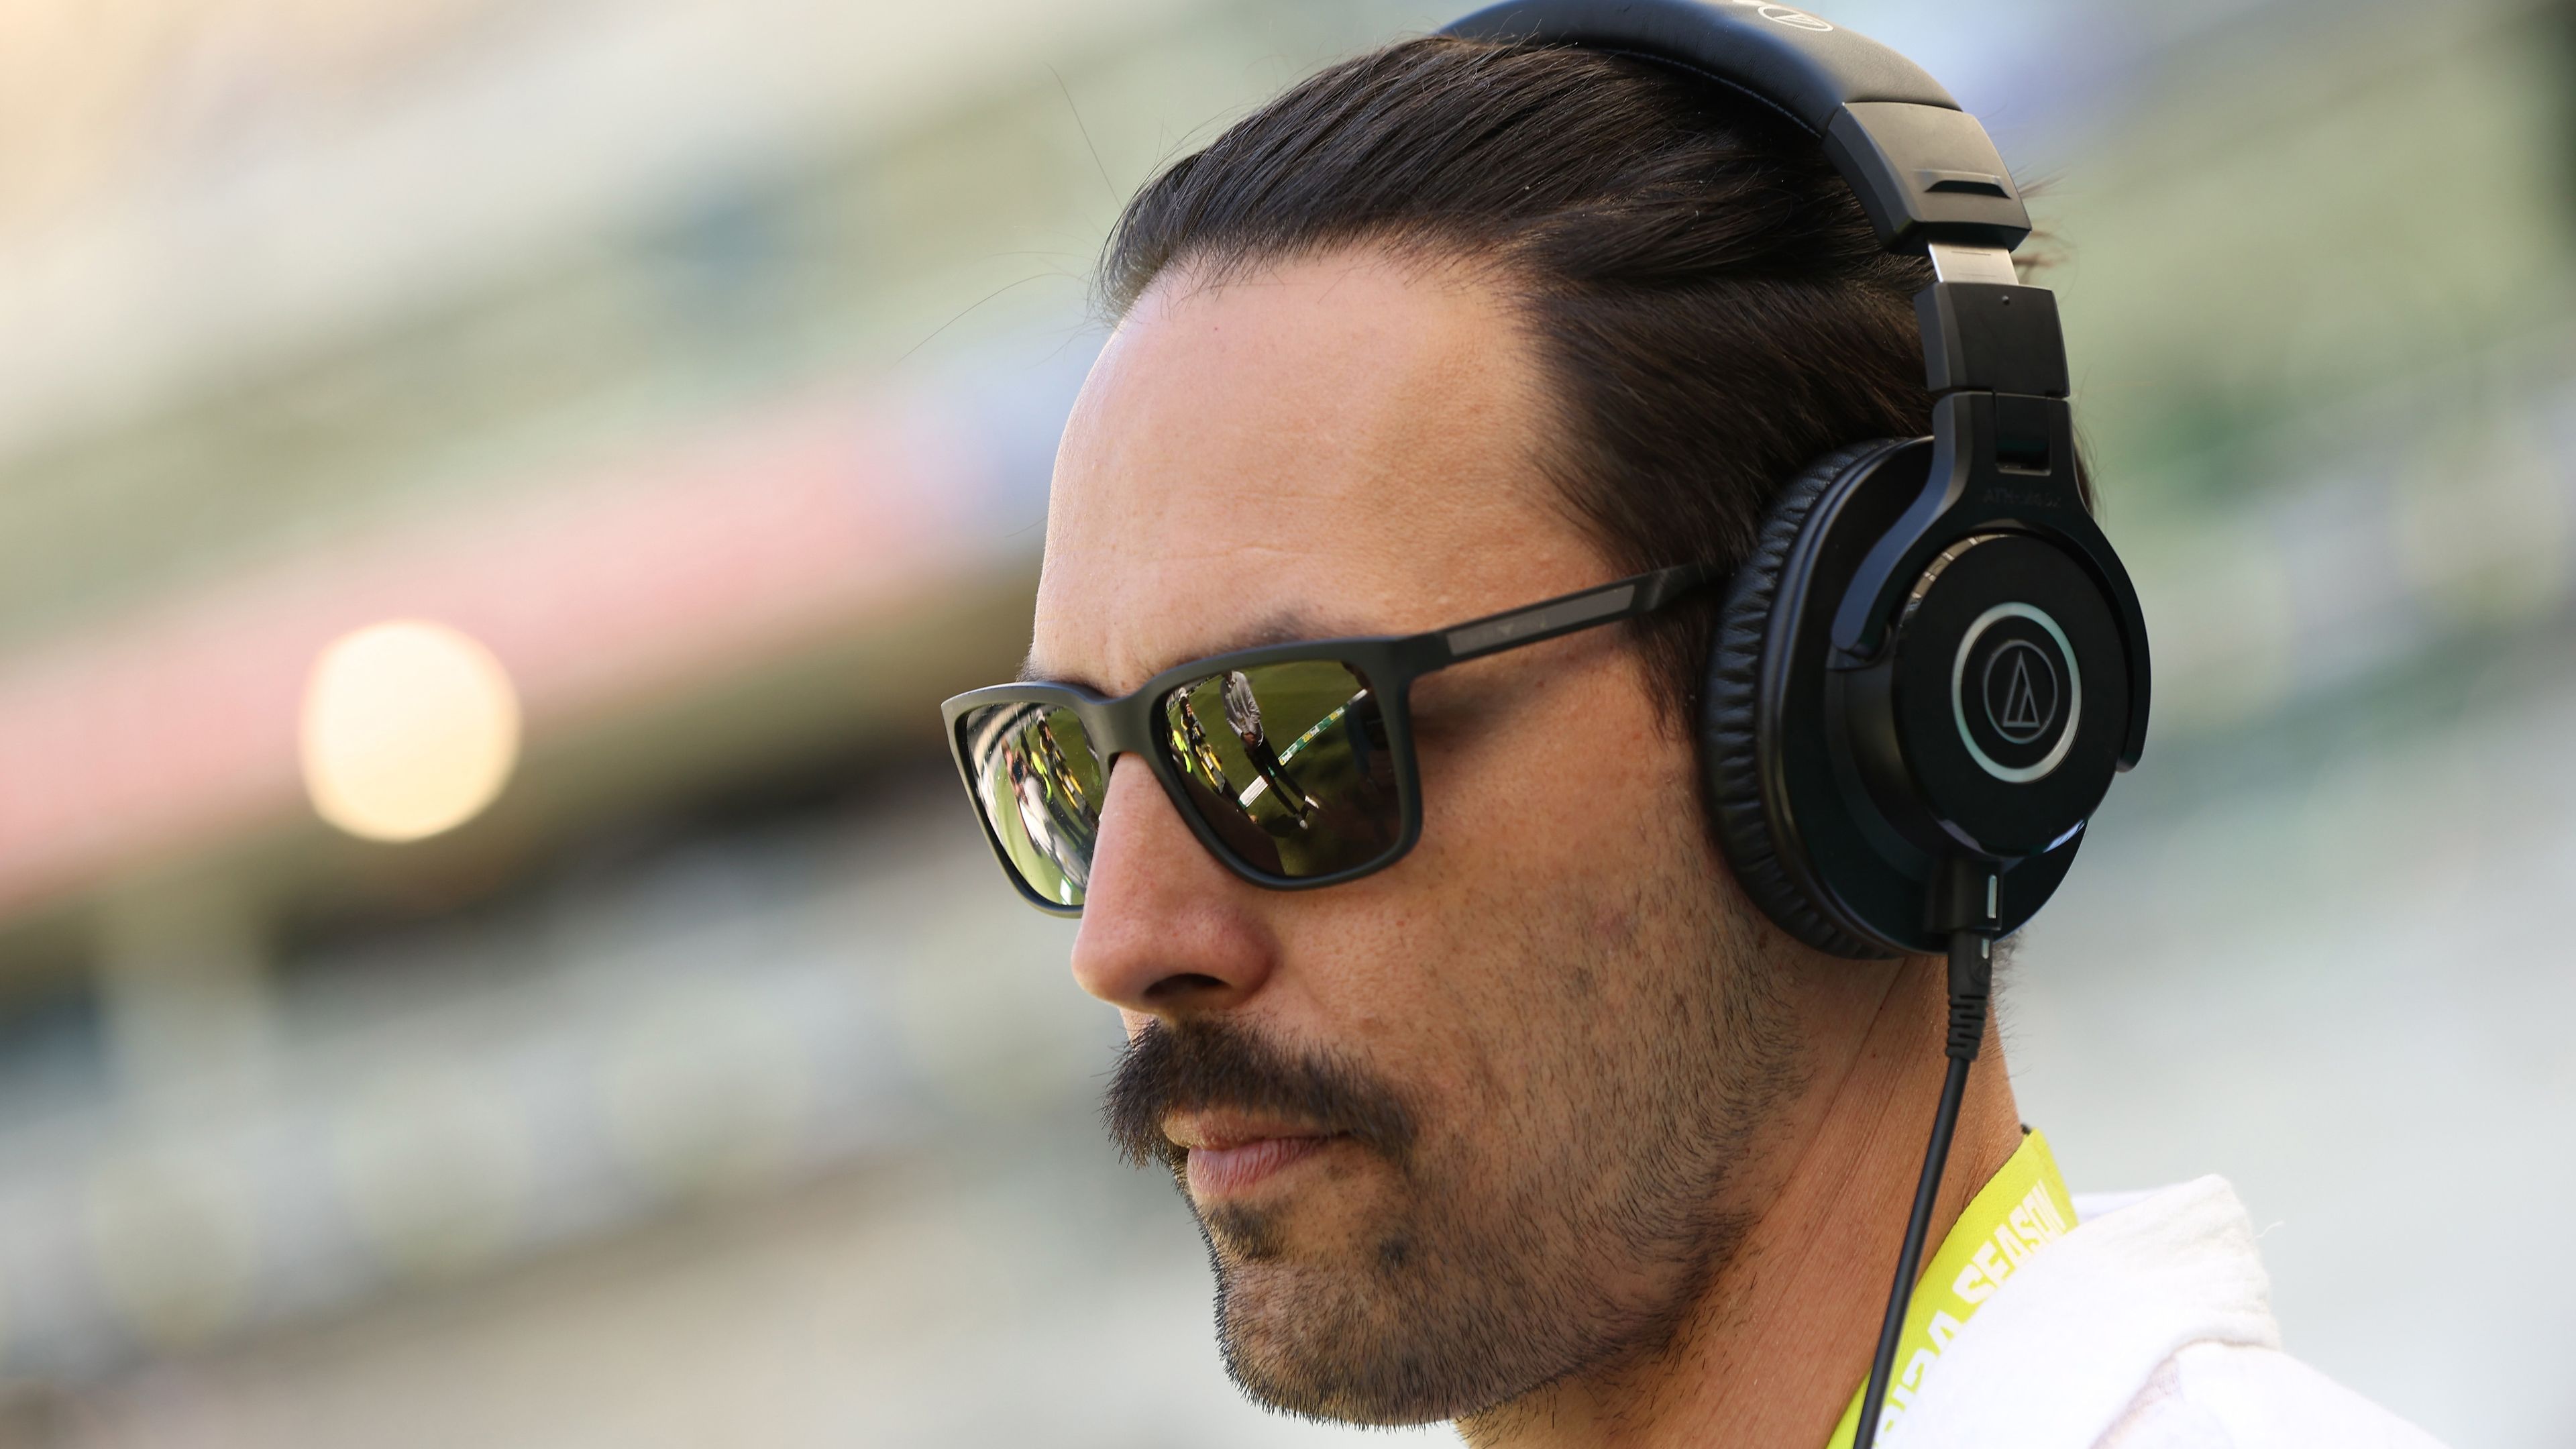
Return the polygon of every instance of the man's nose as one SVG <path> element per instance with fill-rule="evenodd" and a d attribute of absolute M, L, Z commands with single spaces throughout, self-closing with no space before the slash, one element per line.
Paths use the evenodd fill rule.
<path fill-rule="evenodd" d="M 1260 890 L 1232 874 L 1203 847 L 1141 759 L 1121 755 L 1111 772 L 1071 964 L 1077 981 L 1090 994 L 1131 1012 L 1160 1016 L 1228 1009 L 1260 990 L 1274 962 L 1274 943 L 1258 909 Z"/>

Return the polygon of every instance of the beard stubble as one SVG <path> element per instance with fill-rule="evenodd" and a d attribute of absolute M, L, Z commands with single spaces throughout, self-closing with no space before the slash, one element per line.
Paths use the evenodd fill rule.
<path fill-rule="evenodd" d="M 1795 1054 L 1767 932 L 1739 895 L 1700 878 L 1643 881 L 1618 915 L 1631 929 L 1604 934 L 1582 922 L 1539 916 L 1513 931 L 1514 980 L 1530 983 L 1530 1000 L 1513 1016 L 1527 1039 L 1498 1044 L 1521 1072 L 1462 1120 L 1432 1121 L 1398 1086 L 1337 1051 L 1293 1049 L 1219 1018 L 1150 1023 L 1122 1055 L 1103 1108 L 1112 1134 L 1129 1159 L 1170 1169 L 1187 1202 L 1186 1153 L 1163 1137 L 1159 1124 L 1172 1111 L 1238 1107 L 1348 1137 L 1375 1166 L 1371 1212 L 1333 1240 L 1290 1250 L 1290 1222 L 1302 1199 L 1268 1207 L 1192 1204 L 1216 1279 L 1216 1321 L 1227 1372 L 1248 1395 L 1279 1412 L 1379 1426 L 1493 1415 L 1557 1382 L 1645 1360 L 1666 1349 L 1742 1240 L 1748 1219 L 1725 1203 L 1757 1135 L 1795 1088 Z"/>

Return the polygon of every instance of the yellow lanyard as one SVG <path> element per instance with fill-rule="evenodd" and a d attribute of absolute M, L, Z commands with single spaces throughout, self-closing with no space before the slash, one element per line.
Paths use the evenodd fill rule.
<path fill-rule="evenodd" d="M 2042 1134 L 2031 1130 L 1997 1173 L 1976 1193 L 1919 1278 L 1909 1307 L 1880 1424 L 1878 1442 L 1883 1444 L 1937 1366 L 1943 1351 L 1981 1307 L 2028 1257 L 2075 1226 L 2072 1201 Z M 1867 1383 L 1864 1377 L 1825 1449 L 1848 1449 L 1854 1441 Z"/>

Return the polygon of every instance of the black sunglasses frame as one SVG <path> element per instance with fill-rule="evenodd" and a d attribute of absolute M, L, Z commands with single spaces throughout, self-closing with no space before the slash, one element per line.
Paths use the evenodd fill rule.
<path fill-rule="evenodd" d="M 941 705 L 952 754 L 994 856 L 1025 900 L 1049 914 L 1076 918 L 1083 909 L 1041 896 L 1009 857 L 979 790 L 965 740 L 965 721 L 983 706 L 1038 703 L 1072 712 L 1085 730 L 1104 783 L 1118 754 L 1141 757 L 1200 843 L 1239 878 L 1268 889 L 1304 890 L 1342 883 L 1387 868 L 1408 853 L 1421 835 L 1422 809 L 1409 717 L 1409 688 L 1421 677 L 1456 664 L 1651 613 L 1726 576 L 1716 565 L 1692 564 L 1657 570 L 1459 624 L 1410 635 L 1302 641 L 1226 652 L 1172 666 L 1129 694 L 1111 698 L 1059 682 L 1020 682 L 986 687 L 952 697 Z M 1177 763 L 1169 758 L 1156 714 L 1163 699 L 1178 688 L 1235 670 L 1291 662 L 1331 662 L 1350 668 L 1379 699 L 1400 813 L 1399 835 L 1392 846 L 1367 862 L 1324 874 L 1294 878 L 1262 870 L 1235 855 L 1189 797 Z"/>

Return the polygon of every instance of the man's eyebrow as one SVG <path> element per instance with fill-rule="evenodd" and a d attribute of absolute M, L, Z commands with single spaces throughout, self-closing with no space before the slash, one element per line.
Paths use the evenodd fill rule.
<path fill-rule="evenodd" d="M 1352 627 L 1334 627 L 1310 612 L 1283 610 L 1262 618 L 1251 625 L 1208 640 L 1204 646 L 1175 653 L 1156 668 L 1155 673 L 1183 663 L 1252 648 L 1296 642 L 1365 636 L 1370 631 Z M 1109 692 L 1085 675 L 1042 669 L 1034 650 L 1022 662 L 1018 682 L 1044 682 L 1068 685 L 1101 695 Z"/>

